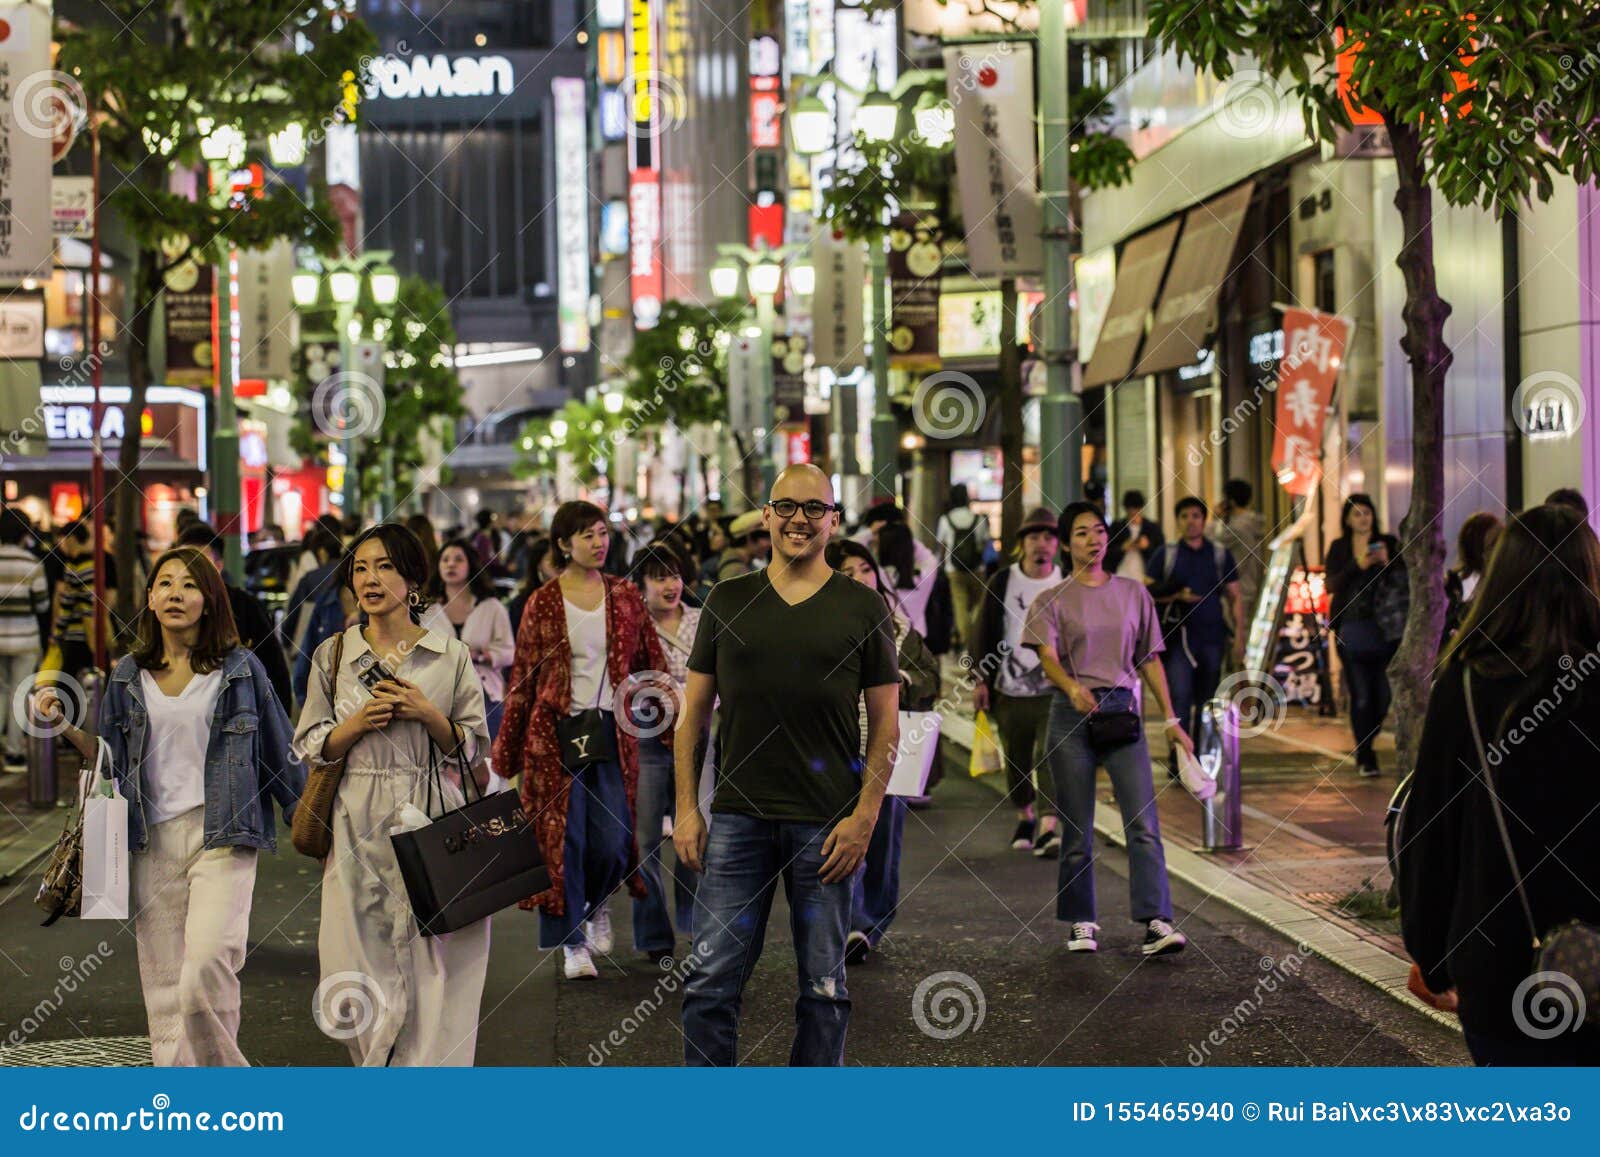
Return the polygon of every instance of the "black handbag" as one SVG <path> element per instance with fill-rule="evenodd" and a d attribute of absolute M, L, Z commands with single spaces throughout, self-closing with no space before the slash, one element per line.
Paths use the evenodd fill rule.
<path fill-rule="evenodd" d="M 1143 735 L 1143 720 L 1137 712 L 1126 709 L 1103 709 L 1102 704 L 1115 688 L 1090 688 L 1097 701 L 1097 709 L 1086 716 L 1086 737 L 1094 755 L 1101 756 L 1135 742 Z M 1075 666 L 1068 646 L 1066 656 L 1072 678 L 1078 682 Z"/>
<path fill-rule="evenodd" d="M 1574 918 L 1542 933 L 1538 929 L 1505 821 L 1475 711 L 1470 670 L 1464 673 L 1463 682 L 1468 719 L 1479 760 L 1480 770 L 1531 939 L 1532 960 L 1528 975 L 1519 985 L 1513 997 L 1513 1015 L 1525 1033 L 1546 1040 L 1569 1028 L 1600 1029 L 1600 927 Z M 1562 1024 L 1550 1031 L 1549 1011 L 1553 1008 Z M 1520 1021 L 1526 1015 L 1540 1031 L 1536 1033 Z"/>
<path fill-rule="evenodd" d="M 560 747 L 562 768 L 569 774 L 576 774 L 592 764 L 617 761 L 618 755 L 611 712 L 595 707 L 557 719 L 556 732 Z"/>
<path fill-rule="evenodd" d="M 454 809 L 446 809 L 427 826 L 390 836 L 420 934 L 433 937 L 463 928 L 552 886 L 531 821 L 514 790 L 486 795 L 478 788 L 470 770 L 462 760 L 463 794 L 476 790 L 477 797 Z M 442 776 L 436 752 L 431 746 L 426 812 L 433 817 L 433 794 L 437 787 L 441 809 L 445 805 Z"/>

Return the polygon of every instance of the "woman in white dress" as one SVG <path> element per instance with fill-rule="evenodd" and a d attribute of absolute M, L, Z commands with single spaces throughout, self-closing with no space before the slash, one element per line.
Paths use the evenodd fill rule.
<path fill-rule="evenodd" d="M 468 646 L 474 667 L 483 688 L 488 732 L 491 742 L 498 733 L 505 694 L 504 672 L 514 660 L 515 640 L 507 608 L 496 596 L 487 568 L 477 563 L 475 552 L 464 539 L 452 539 L 438 551 L 436 571 L 428 592 L 434 601 L 423 615 L 420 625 L 447 638 L 456 638 Z"/>
<path fill-rule="evenodd" d="M 302 758 L 312 765 L 347 759 L 332 817 L 333 851 L 324 864 L 319 945 L 321 976 L 314 1009 L 318 1025 L 328 1036 L 345 1041 L 357 1066 L 471 1066 L 489 949 L 488 920 L 442 936 L 420 936 L 389 836 L 405 804 L 428 807 L 430 758 L 443 768 L 445 803 L 457 807 L 463 799 L 459 768 L 472 767 L 480 788 L 488 777 L 477 769 L 488 747 L 483 694 L 467 645 L 418 625 L 429 574 L 424 549 L 410 530 L 387 522 L 361 534 L 341 563 L 341 577 L 366 620 L 319 646 L 295 741 Z M 334 689 L 332 663 L 342 638 L 342 653 Z"/>

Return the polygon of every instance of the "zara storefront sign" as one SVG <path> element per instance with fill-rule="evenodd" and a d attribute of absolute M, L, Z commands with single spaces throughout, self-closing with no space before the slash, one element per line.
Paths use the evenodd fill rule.
<path fill-rule="evenodd" d="M 506 57 L 498 55 L 475 57 L 449 57 L 441 54 L 419 55 L 407 57 L 390 55 L 374 59 L 371 64 L 366 92 L 367 98 L 408 99 L 444 97 L 481 97 L 512 94 L 514 86 L 513 66 Z"/>

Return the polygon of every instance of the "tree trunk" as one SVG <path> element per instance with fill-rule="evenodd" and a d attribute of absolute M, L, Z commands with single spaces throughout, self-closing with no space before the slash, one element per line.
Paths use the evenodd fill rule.
<path fill-rule="evenodd" d="M 113 636 L 109 653 L 117 653 L 115 630 L 117 622 L 131 624 L 144 592 L 135 589 L 139 546 L 138 533 L 143 527 L 142 492 L 137 478 L 141 455 L 142 427 L 141 419 L 150 382 L 150 341 L 154 310 L 162 289 L 156 251 L 143 247 L 137 253 L 134 276 L 132 316 L 128 319 L 130 399 L 124 410 L 124 431 L 107 501 L 111 504 L 115 534 L 115 558 L 118 581 L 114 606 Z"/>
<path fill-rule="evenodd" d="M 1444 395 L 1446 375 L 1454 356 L 1444 341 L 1444 324 L 1452 309 L 1438 294 L 1432 236 L 1432 199 L 1415 130 L 1386 118 L 1398 173 L 1395 203 L 1402 219 L 1403 239 L 1397 263 L 1406 284 L 1401 345 L 1411 365 L 1413 441 L 1411 502 L 1400 529 L 1403 558 L 1409 575 L 1410 610 L 1402 643 L 1389 668 L 1395 694 L 1398 775 L 1412 770 L 1427 707 L 1446 610 L 1443 583 L 1446 550 L 1442 522 L 1444 502 Z"/>
<path fill-rule="evenodd" d="M 1001 420 L 1001 449 L 1003 472 L 1001 526 L 997 529 L 1004 542 L 1009 542 L 1014 528 L 1020 525 L 1023 515 L 1023 478 L 1022 463 L 1024 431 L 1020 349 L 1015 339 L 1017 324 L 1017 293 L 1015 279 L 1006 278 L 1001 281 L 1001 327 L 999 364 Z"/>

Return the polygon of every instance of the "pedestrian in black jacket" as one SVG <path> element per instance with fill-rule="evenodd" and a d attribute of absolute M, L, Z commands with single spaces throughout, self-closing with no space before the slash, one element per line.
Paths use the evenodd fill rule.
<path fill-rule="evenodd" d="M 1424 724 L 1412 788 L 1401 817 L 1398 875 L 1403 937 L 1429 991 L 1455 995 L 1467 1045 L 1479 1065 L 1600 1065 L 1600 1032 L 1589 1009 L 1590 1027 L 1579 1028 L 1582 1003 L 1573 986 L 1542 992 L 1528 979 L 1534 966 L 1533 938 L 1484 776 L 1491 776 L 1538 935 L 1573 919 L 1600 924 L 1600 777 L 1595 771 L 1600 748 L 1600 677 L 1600 615 L 1600 542 L 1573 510 L 1548 504 L 1511 517 L 1499 540 L 1470 611 L 1441 665 Z M 1466 680 L 1486 752 L 1481 761 L 1469 719 Z"/>
<path fill-rule="evenodd" d="M 1392 696 L 1387 670 L 1399 640 L 1388 636 L 1378 616 L 1374 597 L 1380 583 L 1404 578 L 1398 540 L 1380 530 L 1373 501 L 1366 494 L 1352 494 L 1345 500 L 1340 518 L 1344 533 L 1330 545 L 1326 561 L 1326 583 L 1331 595 L 1330 620 L 1350 701 L 1351 724 L 1356 744 L 1355 754 L 1359 775 L 1370 778 L 1380 773 L 1373 745 L 1388 713 Z"/>

